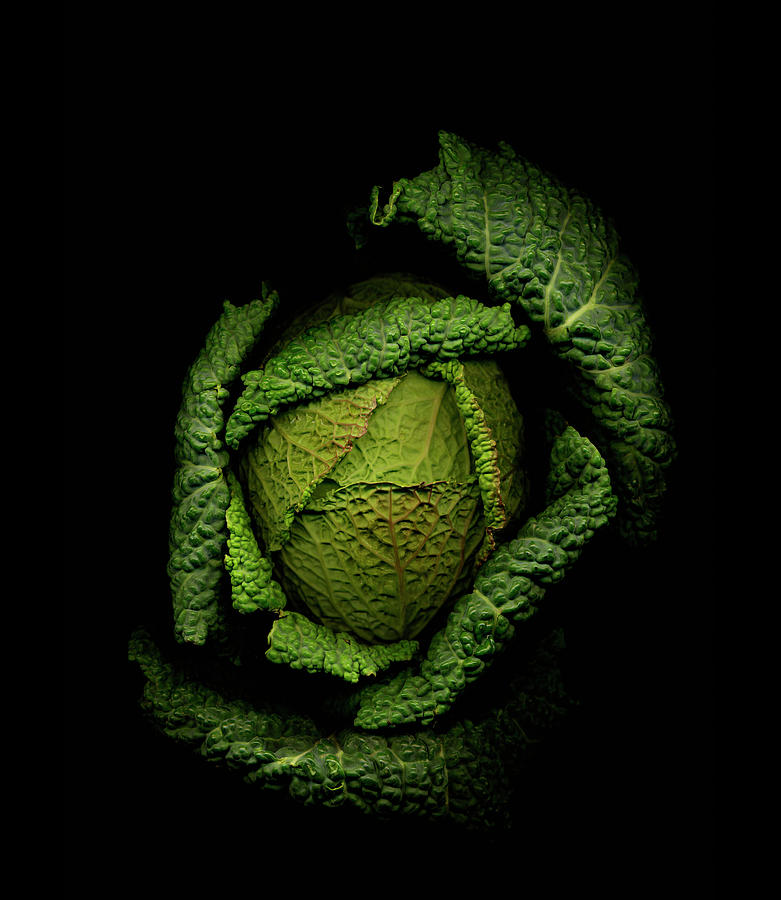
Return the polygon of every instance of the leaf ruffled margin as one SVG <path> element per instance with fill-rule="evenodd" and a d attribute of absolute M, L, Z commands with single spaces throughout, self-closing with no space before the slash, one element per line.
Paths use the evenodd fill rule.
<path fill-rule="evenodd" d="M 403 640 L 387 644 L 367 644 L 347 632 L 336 632 L 298 613 L 283 613 L 275 620 L 268 637 L 269 645 L 266 656 L 271 662 L 284 663 L 295 669 L 304 669 L 313 673 L 324 672 L 354 683 L 364 676 L 373 676 L 395 663 L 410 661 L 420 647 L 417 641 Z"/>
<path fill-rule="evenodd" d="M 445 362 L 434 361 L 421 368 L 422 374 L 443 379 L 453 387 L 457 406 L 464 422 L 480 490 L 485 521 L 486 537 L 479 559 L 483 561 L 495 546 L 495 533 L 503 528 L 506 523 L 505 508 L 502 497 L 501 473 L 496 442 L 486 420 L 485 414 L 466 380 L 463 363 L 458 359 Z"/>
<path fill-rule="evenodd" d="M 514 624 L 531 617 L 545 594 L 545 586 L 559 581 L 577 559 L 586 543 L 615 514 L 616 504 L 606 466 L 596 447 L 569 425 L 553 442 L 548 488 L 549 504 L 541 514 L 528 520 L 514 540 L 496 550 L 478 574 L 472 592 L 457 599 L 444 627 L 432 639 L 427 653 L 418 670 L 404 670 L 385 684 L 372 685 L 363 691 L 354 725 L 371 730 L 416 723 L 427 724 L 449 710 L 467 686 L 478 678 L 515 633 Z"/>
<path fill-rule="evenodd" d="M 260 610 L 282 610 L 286 604 L 286 598 L 281 587 L 272 577 L 272 564 L 261 552 L 254 534 L 249 514 L 244 504 L 241 488 L 236 478 L 230 471 L 226 474 L 231 500 L 225 515 L 228 533 L 227 544 L 228 552 L 225 557 L 225 567 L 230 577 L 232 604 L 240 613 L 248 613 Z"/>

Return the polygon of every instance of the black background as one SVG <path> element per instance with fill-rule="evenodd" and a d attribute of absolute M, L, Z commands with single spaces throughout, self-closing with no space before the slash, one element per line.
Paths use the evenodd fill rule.
<path fill-rule="evenodd" d="M 169 14 L 106 22 L 103 41 L 85 40 L 86 21 L 71 17 L 66 52 L 66 238 L 68 372 L 88 385 L 89 418 L 64 409 L 67 428 L 92 429 L 90 469 L 99 478 L 68 488 L 85 521 L 66 545 L 65 564 L 73 580 L 88 581 L 79 618 L 65 620 L 66 838 L 70 870 L 76 882 L 87 876 L 95 854 L 140 883 L 249 885 L 265 891 L 275 871 L 293 883 L 350 890 L 347 881 L 414 887 L 417 867 L 443 885 L 476 875 L 487 890 L 497 890 L 505 874 L 518 886 L 544 875 L 552 889 L 585 883 L 609 891 L 666 885 L 668 879 L 700 889 L 709 881 L 713 777 L 711 644 L 717 455 L 712 428 L 715 386 L 712 327 L 703 312 L 714 304 L 714 90 L 708 17 L 696 11 L 661 21 L 574 18 L 557 8 L 548 21 L 499 25 L 452 20 L 445 29 L 396 10 L 351 35 L 348 23 L 308 19 L 306 40 L 288 23 Z M 583 707 L 515 803 L 516 827 L 490 839 L 412 823 L 384 825 L 363 818 L 306 810 L 236 782 L 150 730 L 137 711 L 142 679 L 125 660 L 127 634 L 167 605 L 165 562 L 174 421 L 182 377 L 226 299 L 241 304 L 257 296 L 263 279 L 297 302 L 327 289 L 354 264 L 354 252 L 343 226 L 345 210 L 364 200 L 370 187 L 434 165 L 439 127 L 490 146 L 500 139 L 597 202 L 616 223 L 640 275 L 681 453 L 671 477 L 667 522 L 658 545 L 639 554 L 606 537 L 565 581 L 571 620 L 571 658 Z"/>

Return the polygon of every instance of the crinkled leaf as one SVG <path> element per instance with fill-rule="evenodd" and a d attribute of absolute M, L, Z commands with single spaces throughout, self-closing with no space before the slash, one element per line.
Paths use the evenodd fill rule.
<path fill-rule="evenodd" d="M 282 349 L 294 338 L 313 326 L 323 323 L 338 316 L 352 315 L 378 303 L 394 298 L 407 297 L 417 297 L 429 303 L 449 297 L 453 294 L 441 286 L 419 276 L 401 272 L 389 272 L 354 283 L 341 290 L 333 292 L 322 301 L 308 308 L 293 318 L 291 322 L 283 330 L 270 355 Z"/>
<path fill-rule="evenodd" d="M 225 557 L 225 567 L 230 577 L 232 604 L 239 612 L 247 613 L 259 610 L 279 610 L 285 606 L 286 599 L 280 585 L 272 579 L 272 564 L 261 552 L 254 534 L 249 514 L 244 504 L 241 488 L 233 474 L 227 471 L 226 475 L 231 498 L 226 514 L 226 523 L 228 531 L 227 546 L 228 552 Z"/>
<path fill-rule="evenodd" d="M 501 368 L 495 360 L 476 360 L 466 359 L 461 361 L 464 383 L 482 411 L 496 445 L 498 467 L 500 472 L 502 501 L 507 520 L 513 519 L 523 511 L 527 502 L 528 486 L 527 477 L 524 469 L 525 445 L 524 421 Z"/>
<path fill-rule="evenodd" d="M 491 308 L 465 296 L 429 302 L 416 298 L 400 298 L 378 303 L 352 316 L 339 316 L 313 327 L 294 339 L 268 362 L 264 370 L 249 373 L 242 378 L 246 388 L 237 401 L 226 427 L 226 441 L 234 449 L 250 431 L 286 406 L 321 396 L 335 389 L 365 382 L 376 377 L 394 377 L 425 361 L 508 351 L 522 346 L 528 338 L 528 328 L 514 325 L 509 304 Z"/>
<path fill-rule="evenodd" d="M 130 658 L 140 666 L 146 678 L 142 707 L 164 733 L 191 746 L 195 752 L 213 764 L 228 766 L 249 781 L 269 790 L 286 788 L 293 799 L 305 805 L 344 806 L 384 818 L 400 815 L 447 819 L 473 829 L 506 823 L 512 773 L 531 742 L 539 740 L 560 720 L 570 704 L 563 687 L 557 661 L 562 636 L 556 631 L 544 641 L 510 686 L 505 702 L 488 706 L 477 720 L 456 723 L 446 730 L 424 729 L 384 736 L 350 728 L 323 733 L 309 717 L 278 712 L 271 705 L 255 706 L 232 696 L 228 689 L 216 690 L 164 659 L 147 634 L 138 631 L 130 642 Z"/>
<path fill-rule="evenodd" d="M 279 553 L 287 581 L 321 621 L 336 631 L 348 630 L 369 642 L 392 641 L 416 636 L 462 580 L 470 576 L 469 562 L 481 544 L 484 533 L 479 488 L 474 479 L 463 485 L 444 482 L 408 488 L 392 484 L 348 484 L 315 501 L 293 521 L 290 538 Z"/>
<path fill-rule="evenodd" d="M 471 479 L 470 445 L 462 416 L 452 387 L 442 381 L 425 377 L 415 370 L 410 370 L 397 381 L 397 386 L 383 407 L 376 410 L 365 434 L 356 440 L 350 453 L 344 456 L 331 474 L 331 480 L 342 486 L 358 483 L 386 482 L 404 486 L 431 484 L 438 481 L 465 482 Z"/>
<path fill-rule="evenodd" d="M 458 359 L 445 362 L 435 361 L 424 367 L 425 374 L 439 377 L 452 386 L 456 403 L 468 438 L 474 469 L 480 489 L 486 533 L 486 537 L 480 559 L 484 559 L 495 546 L 494 534 L 506 524 L 506 515 L 502 491 L 501 472 L 499 466 L 499 452 L 497 444 L 484 412 L 467 382 L 463 365 Z"/>
<path fill-rule="evenodd" d="M 203 645 L 209 631 L 218 621 L 217 589 L 221 578 L 226 537 L 225 515 L 231 498 L 223 474 L 228 458 L 221 436 L 224 421 L 222 407 L 228 396 L 228 386 L 238 377 L 240 365 L 257 340 L 266 321 L 278 304 L 278 295 L 264 287 L 262 298 L 239 308 L 225 302 L 223 314 L 207 335 L 205 345 L 189 370 L 183 386 L 182 402 L 175 429 L 177 466 L 173 490 L 173 508 L 170 527 L 168 572 L 173 600 L 175 632 L 179 640 Z"/>
<path fill-rule="evenodd" d="M 461 264 L 483 276 L 496 299 L 520 304 L 533 322 L 540 326 L 558 355 L 569 364 L 578 399 L 591 410 L 609 461 L 614 468 L 621 502 L 621 526 L 628 539 L 638 541 L 653 537 L 665 487 L 664 471 L 676 454 L 671 419 L 651 345 L 651 337 L 637 289 L 637 276 L 630 262 L 619 251 L 617 233 L 592 204 L 519 156 L 505 143 L 492 153 L 442 131 L 438 166 L 416 177 L 395 182 L 387 206 L 380 212 L 377 189 L 373 193 L 369 217 L 375 224 L 386 225 L 395 220 L 416 223 L 425 235 L 452 247 Z"/>
<path fill-rule="evenodd" d="M 336 632 L 298 613 L 291 612 L 283 614 L 274 622 L 269 637 L 269 648 L 265 654 L 272 662 L 285 663 L 296 669 L 304 669 L 312 673 L 323 672 L 339 677 L 349 682 L 357 682 L 362 676 L 373 676 L 397 662 L 410 661 L 420 646 L 416 641 L 403 640 L 389 644 L 366 644 L 354 635 L 344 632 Z"/>
<path fill-rule="evenodd" d="M 243 468 L 254 517 L 260 528 L 266 550 L 274 553 L 286 542 L 294 514 L 303 508 L 317 487 L 352 449 L 355 441 L 366 432 L 370 418 L 377 407 L 385 402 L 398 383 L 398 379 L 382 379 L 332 393 L 309 403 L 283 410 L 260 433 L 243 460 Z"/>

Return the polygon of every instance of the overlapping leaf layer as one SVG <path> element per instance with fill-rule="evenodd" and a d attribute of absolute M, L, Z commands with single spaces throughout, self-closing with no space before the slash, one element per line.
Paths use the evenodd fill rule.
<path fill-rule="evenodd" d="M 450 247 L 465 268 L 482 276 L 493 298 L 519 305 L 546 336 L 557 355 L 569 365 L 577 398 L 593 413 L 595 433 L 617 477 L 616 487 L 621 499 L 620 519 L 625 537 L 639 544 L 655 536 L 665 489 L 665 471 L 676 454 L 670 410 L 663 397 L 662 381 L 652 351 L 652 339 L 638 291 L 638 277 L 630 261 L 620 252 L 617 232 L 590 201 L 567 188 L 504 144 L 493 152 L 441 131 L 439 165 L 419 175 L 395 181 L 387 204 L 380 211 L 378 188 L 373 191 L 370 214 L 374 223 L 384 227 L 395 221 L 415 223 L 427 237 Z"/>

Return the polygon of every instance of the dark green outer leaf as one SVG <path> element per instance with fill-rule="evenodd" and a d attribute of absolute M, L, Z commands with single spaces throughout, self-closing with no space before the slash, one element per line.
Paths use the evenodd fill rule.
<path fill-rule="evenodd" d="M 502 706 L 487 709 L 478 720 L 464 720 L 442 731 L 427 729 L 389 736 L 346 729 L 330 734 L 322 733 L 310 718 L 258 707 L 205 684 L 165 660 L 147 634 L 138 631 L 130 642 L 130 658 L 138 663 L 147 678 L 142 706 L 164 733 L 195 748 L 205 759 L 234 769 L 248 781 L 268 789 L 286 789 L 294 799 L 306 805 L 347 806 L 385 818 L 400 815 L 452 820 L 471 828 L 505 825 L 513 773 L 532 742 L 539 740 L 564 715 L 570 703 L 564 691 L 557 662 L 562 636 L 556 631 L 545 640 L 510 687 L 511 699 Z"/>
<path fill-rule="evenodd" d="M 373 191 L 370 220 L 384 226 L 395 220 L 415 223 L 425 235 L 452 247 L 461 264 L 484 277 L 493 297 L 521 305 L 531 320 L 539 325 L 559 356 L 567 362 L 574 375 L 577 398 L 591 410 L 610 465 L 616 469 L 622 529 L 627 538 L 638 543 L 654 536 L 665 487 L 664 471 L 675 455 L 671 416 L 651 349 L 651 338 L 637 290 L 637 276 L 629 261 L 620 254 L 616 232 L 588 200 L 569 190 L 502 144 L 492 153 L 442 131 L 438 166 L 416 177 L 397 181 L 382 214 L 378 210 L 378 190 Z"/>
<path fill-rule="evenodd" d="M 491 308 L 464 296 L 433 301 L 413 297 L 391 299 L 350 316 L 340 316 L 312 328 L 294 339 L 269 361 L 265 369 L 244 375 L 245 390 L 239 398 L 226 426 L 226 441 L 233 449 L 257 425 L 267 420 L 285 406 L 325 394 L 332 390 L 378 378 L 394 377 L 431 359 L 447 360 L 472 355 L 497 353 L 517 349 L 525 344 L 529 335 L 527 326 L 515 327 L 509 304 Z"/>
<path fill-rule="evenodd" d="M 189 370 L 183 386 L 182 401 L 175 428 L 177 465 L 173 490 L 173 508 L 170 526 L 168 571 L 173 599 L 175 634 L 179 640 L 202 645 L 219 617 L 217 594 L 222 575 L 226 537 L 226 514 L 230 501 L 230 493 L 223 472 L 229 461 L 220 437 L 224 423 L 222 406 L 228 396 L 228 387 L 239 375 L 239 366 L 258 338 L 266 321 L 278 305 L 278 295 L 263 286 L 262 298 L 238 308 L 226 302 L 223 314 L 207 335 L 205 345 Z"/>

